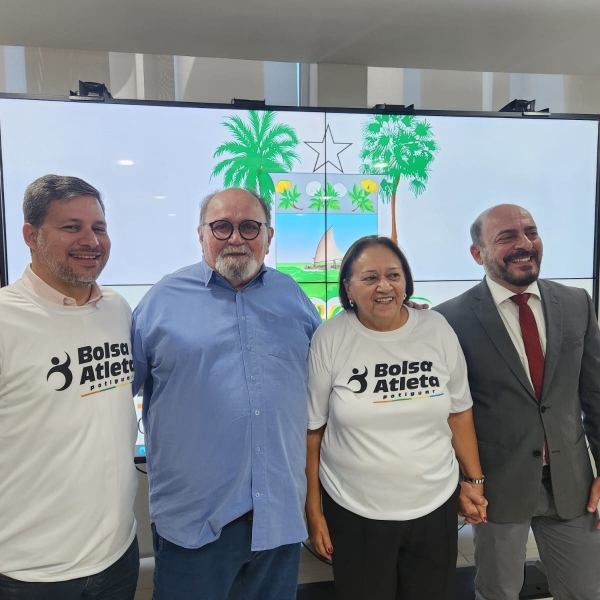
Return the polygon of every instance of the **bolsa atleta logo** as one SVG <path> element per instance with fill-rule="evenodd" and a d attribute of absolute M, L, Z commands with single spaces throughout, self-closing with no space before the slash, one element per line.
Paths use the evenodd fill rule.
<path fill-rule="evenodd" d="M 46 379 L 54 387 L 55 391 L 63 391 L 69 388 L 74 380 L 79 382 L 83 397 L 131 384 L 133 380 L 133 362 L 131 358 L 129 344 L 125 342 L 115 343 L 106 342 L 97 346 L 83 346 L 78 348 L 76 354 L 77 363 L 73 365 L 71 357 L 66 351 L 64 360 L 55 355 L 50 361 L 53 366 L 49 369 Z"/>
<path fill-rule="evenodd" d="M 434 367 L 433 362 L 424 360 L 425 361 L 403 361 L 399 364 L 377 363 L 370 369 L 365 365 L 362 371 L 356 367 L 351 370 L 353 374 L 348 381 L 348 385 L 352 384 L 352 389 L 356 395 L 368 392 L 377 396 L 373 403 L 385 403 L 412 400 L 421 400 L 441 396 L 439 378 L 432 374 Z"/>

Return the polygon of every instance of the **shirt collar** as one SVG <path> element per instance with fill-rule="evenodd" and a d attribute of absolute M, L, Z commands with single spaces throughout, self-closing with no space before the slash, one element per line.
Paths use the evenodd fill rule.
<path fill-rule="evenodd" d="M 222 281 L 233 287 L 226 279 L 215 270 L 213 270 L 204 259 L 201 264 L 204 266 L 205 280 L 204 284 L 206 288 L 212 281 Z M 263 264 L 258 273 L 251 281 L 247 283 L 245 287 L 255 281 L 259 281 L 263 285 L 265 285 L 264 279 L 264 275 L 267 271 L 267 267 Z"/>
<path fill-rule="evenodd" d="M 513 291 L 501 285 L 494 281 L 486 275 L 485 279 L 495 304 L 498 307 L 503 302 L 515 295 Z M 536 297 L 541 300 L 541 296 L 538 285 L 537 280 L 528 286 L 524 293 L 528 293 Z"/>
<path fill-rule="evenodd" d="M 26 288 L 39 297 L 55 304 L 63 306 L 77 306 L 76 300 L 63 294 L 48 284 L 33 272 L 29 264 L 25 270 L 21 279 Z M 91 286 L 90 298 L 85 305 L 98 302 L 103 296 L 102 292 L 98 284 L 94 282 Z"/>

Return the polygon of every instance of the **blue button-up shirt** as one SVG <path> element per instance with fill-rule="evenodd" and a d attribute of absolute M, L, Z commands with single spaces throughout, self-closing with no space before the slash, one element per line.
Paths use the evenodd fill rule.
<path fill-rule="evenodd" d="M 290 277 L 267 267 L 239 291 L 202 261 L 165 277 L 148 292 L 134 312 L 133 353 L 135 368 L 134 394 L 144 384 L 143 412 L 150 491 L 150 516 L 161 536 L 185 548 L 196 548 L 216 540 L 224 526 L 253 508 L 252 551 L 265 550 L 306 539 L 304 519 L 307 410 L 307 357 L 310 338 L 321 321 L 312 303 Z"/>

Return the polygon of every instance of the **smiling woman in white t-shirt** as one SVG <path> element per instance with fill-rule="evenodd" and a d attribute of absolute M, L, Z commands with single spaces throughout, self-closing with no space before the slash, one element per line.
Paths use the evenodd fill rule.
<path fill-rule="evenodd" d="M 477 521 L 485 520 L 483 477 L 479 461 L 464 357 L 454 332 L 440 314 L 406 307 L 405 301 L 413 294 L 413 280 L 408 262 L 396 243 L 383 236 L 367 236 L 354 243 L 345 255 L 340 270 L 340 298 L 345 311 L 323 324 L 313 336 L 309 358 L 309 412 L 307 456 L 308 490 L 306 508 L 310 537 L 319 553 L 332 560 L 337 599 L 350 600 L 444 600 L 452 598 L 457 551 L 457 513 L 459 491 L 459 471 L 474 490 L 464 490 L 481 502 Z M 468 501 L 463 493 L 461 502 Z"/>

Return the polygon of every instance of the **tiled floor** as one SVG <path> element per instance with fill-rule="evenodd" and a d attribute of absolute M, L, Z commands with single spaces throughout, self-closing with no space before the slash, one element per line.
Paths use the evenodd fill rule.
<path fill-rule="evenodd" d="M 148 557 L 146 558 L 141 558 L 140 563 L 140 576 L 139 576 L 137 589 L 134 600 L 151 600 L 152 596 L 153 585 L 152 581 L 154 561 L 154 557 Z"/>
<path fill-rule="evenodd" d="M 310 583 L 322 581 L 328 581 L 333 579 L 332 572 L 332 567 L 328 564 L 321 561 L 312 555 L 304 546 L 301 550 L 301 556 L 299 572 L 299 583 Z"/>
<path fill-rule="evenodd" d="M 465 566 L 474 564 L 474 549 L 471 526 L 466 524 L 458 533 L 459 537 L 458 546 L 458 555 L 457 566 Z M 530 531 L 529 539 L 528 539 L 526 556 L 527 560 L 534 560 L 539 557 L 534 537 Z"/>

